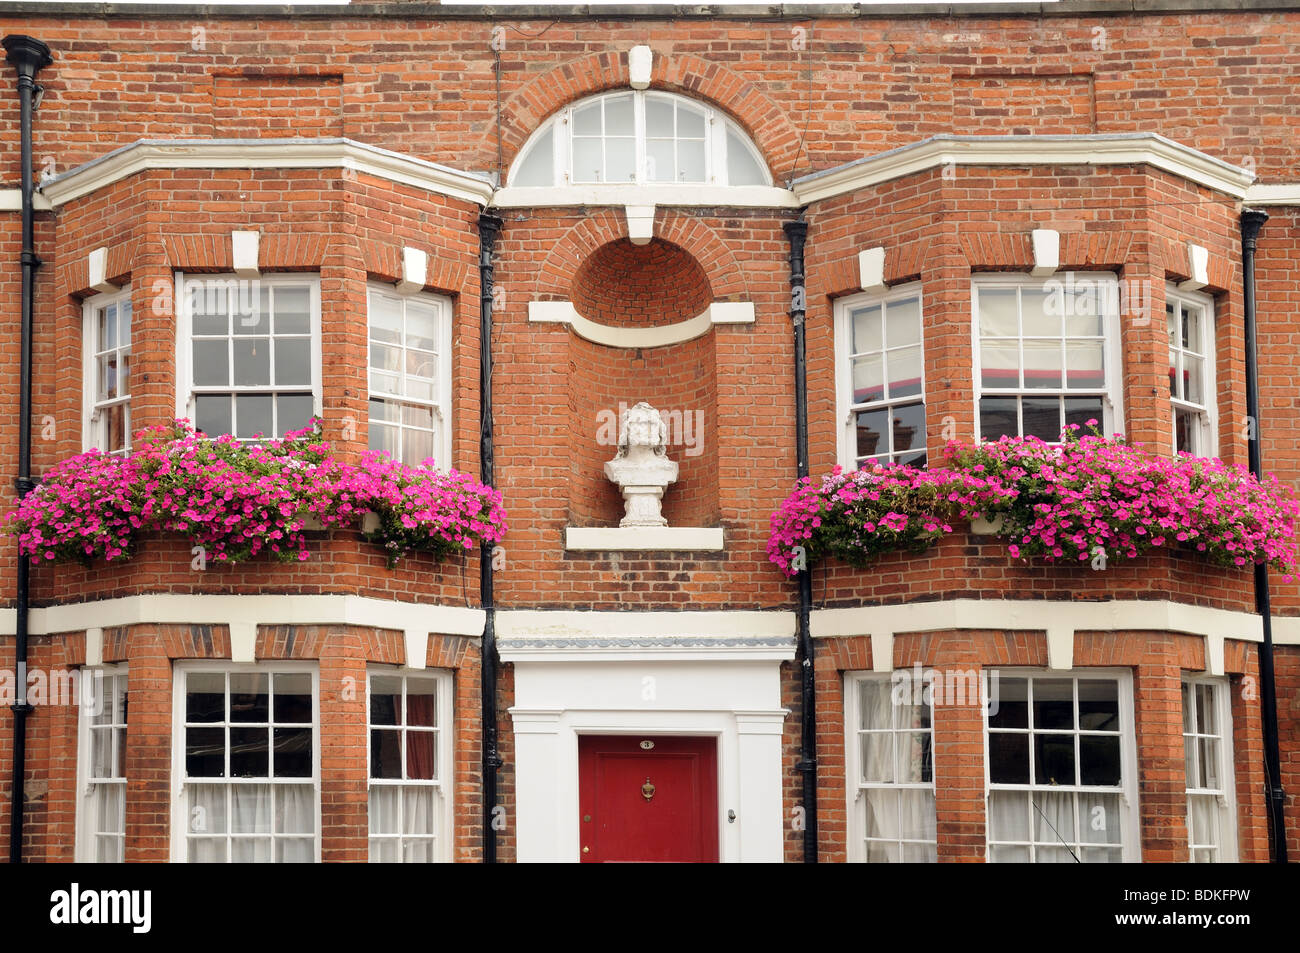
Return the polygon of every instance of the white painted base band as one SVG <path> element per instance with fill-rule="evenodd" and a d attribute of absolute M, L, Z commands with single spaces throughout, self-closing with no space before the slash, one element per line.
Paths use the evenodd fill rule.
<path fill-rule="evenodd" d="M 724 528 L 663 526 L 659 527 L 565 527 L 565 549 L 575 551 L 722 551 L 724 547 Z"/>

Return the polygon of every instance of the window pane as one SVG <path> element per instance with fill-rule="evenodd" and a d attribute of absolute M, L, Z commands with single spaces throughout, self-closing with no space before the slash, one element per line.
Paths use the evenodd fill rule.
<path fill-rule="evenodd" d="M 1067 342 L 1066 347 L 1066 386 L 1073 389 L 1086 390 L 1098 390 L 1104 387 L 1106 378 L 1103 343 L 1099 342 Z"/>
<path fill-rule="evenodd" d="M 679 101 L 676 103 L 677 113 L 677 135 L 682 138 L 701 139 L 705 137 L 705 115 L 704 111 Z"/>
<path fill-rule="evenodd" d="M 230 727 L 230 769 L 232 777 L 269 777 L 269 763 L 270 741 L 267 728 L 263 726 L 256 727 Z"/>
<path fill-rule="evenodd" d="M 400 723 L 402 686 L 401 676 L 390 676 L 372 675 L 370 681 L 370 723 L 377 725 L 396 725 Z"/>
<path fill-rule="evenodd" d="M 312 676 L 308 673 L 277 673 L 274 677 L 274 720 L 279 723 L 312 723 Z"/>
<path fill-rule="evenodd" d="M 266 436 L 273 435 L 272 407 L 273 399 L 271 395 L 255 395 L 243 394 L 236 397 L 237 428 L 235 436 L 246 439 L 261 435 Z"/>
<path fill-rule="evenodd" d="M 408 375 L 429 379 L 435 379 L 437 375 L 438 357 L 436 353 L 422 350 L 406 349 L 406 371 Z"/>
<path fill-rule="evenodd" d="M 383 785 L 381 786 L 371 786 L 369 794 L 369 831 L 371 835 L 384 834 L 401 834 L 402 787 L 394 785 Z"/>
<path fill-rule="evenodd" d="M 865 679 L 858 682 L 860 707 L 860 727 L 864 729 L 887 730 L 892 727 L 892 684 L 882 679 Z"/>
<path fill-rule="evenodd" d="M 909 298 L 904 300 L 888 303 L 886 313 L 886 333 L 887 345 L 892 348 L 914 344 L 919 344 L 921 339 L 919 299 Z"/>
<path fill-rule="evenodd" d="M 906 783 L 929 782 L 933 780 L 932 765 L 931 737 L 928 732 L 909 732 L 896 735 L 896 759 L 895 778 L 897 782 Z"/>
<path fill-rule="evenodd" d="M 191 319 L 193 333 L 197 335 L 218 334 L 226 335 L 229 331 L 229 321 L 227 309 L 227 300 L 225 288 L 217 284 L 198 283 L 188 286 Z"/>
<path fill-rule="evenodd" d="M 410 464 L 420 464 L 435 457 L 433 443 L 433 434 L 428 431 L 405 429 L 402 433 L 402 462 Z"/>
<path fill-rule="evenodd" d="M 934 841 L 936 837 L 936 821 L 935 798 L 933 790 L 904 790 L 898 792 L 900 815 L 900 836 L 907 839 Z"/>
<path fill-rule="evenodd" d="M 195 421 L 196 429 L 210 436 L 215 436 L 233 433 L 232 416 L 232 398 L 226 395 L 197 395 L 195 399 Z"/>
<path fill-rule="evenodd" d="M 116 305 L 108 305 L 98 311 L 97 349 L 102 351 L 116 348 L 118 343 L 117 309 Z"/>
<path fill-rule="evenodd" d="M 861 752 L 864 781 L 870 783 L 891 783 L 895 780 L 894 775 L 893 732 L 868 732 L 861 735 Z"/>
<path fill-rule="evenodd" d="M 1075 834 L 1075 796 L 1071 793 L 1035 792 L 1030 795 L 1034 812 L 1034 840 L 1041 843 L 1058 844 L 1062 842 L 1072 845 L 1076 839 Z"/>
<path fill-rule="evenodd" d="M 427 731 L 407 731 L 406 736 L 407 752 L 406 777 L 413 780 L 432 780 L 436 778 L 435 762 L 436 746 L 436 733 Z"/>
<path fill-rule="evenodd" d="M 1028 681 L 1022 678 L 1011 678 L 1001 677 L 995 681 L 990 677 L 989 722 L 990 728 L 1028 728 Z"/>
<path fill-rule="evenodd" d="M 1183 322 L 1183 346 L 1188 350 L 1201 354 L 1205 353 L 1204 312 L 1201 308 L 1188 306 L 1184 306 L 1182 310 Z"/>
<path fill-rule="evenodd" d="M 1220 758 L 1219 747 L 1220 743 L 1217 738 L 1201 738 L 1197 740 L 1198 746 L 1200 775 L 1197 786 L 1203 788 L 1217 790 L 1221 788 L 1221 782 L 1219 768 Z"/>
<path fill-rule="evenodd" d="M 1080 780 L 1082 784 L 1100 786 L 1116 786 L 1120 784 L 1121 774 L 1121 760 L 1120 739 L 1119 735 L 1107 736 L 1080 735 L 1079 740 L 1080 762 Z"/>
<path fill-rule="evenodd" d="M 988 824 L 990 840 L 1011 841 L 1030 841 L 1033 820 L 1029 797 L 1026 792 L 998 791 L 990 791 L 988 801 Z M 1023 860 L 1029 861 L 1027 848 Z"/>
<path fill-rule="evenodd" d="M 980 401 L 980 422 L 981 438 L 988 441 L 995 441 L 1005 435 L 1018 435 L 1017 411 L 1018 403 L 1017 398 L 997 398 L 983 397 Z"/>
<path fill-rule="evenodd" d="M 880 306 L 867 307 L 851 312 L 852 336 L 852 348 L 854 353 L 859 353 L 880 350 L 882 346 L 882 315 Z"/>
<path fill-rule="evenodd" d="M 229 294 L 232 312 L 231 330 L 236 335 L 267 335 L 270 331 L 270 286 L 261 286 L 260 282 L 251 283 L 239 280 L 236 288 L 232 288 Z"/>
<path fill-rule="evenodd" d="M 187 786 L 189 792 L 187 826 L 189 832 L 197 834 L 223 834 L 227 832 L 226 813 L 227 786 L 223 784 L 195 784 Z"/>
<path fill-rule="evenodd" d="M 191 673 L 186 676 L 186 722 L 218 722 L 225 720 L 225 673 Z"/>
<path fill-rule="evenodd" d="M 766 183 L 766 176 L 750 150 L 732 130 L 727 131 L 727 183 L 732 186 L 747 185 L 760 185 Z"/>
<path fill-rule="evenodd" d="M 879 453 L 887 453 L 889 449 L 887 441 L 886 430 L 890 413 L 887 409 L 859 412 L 856 416 L 856 439 L 857 457 L 869 456 Z"/>
<path fill-rule="evenodd" d="M 1073 294 L 1064 296 L 1065 315 L 1064 320 L 1064 331 L 1067 336 L 1101 336 L 1103 332 L 1103 309 L 1114 295 L 1110 285 L 1099 284 L 1093 289 L 1079 289 Z"/>
<path fill-rule="evenodd" d="M 889 384 L 889 396 L 893 398 L 917 395 L 921 393 L 922 385 L 922 360 L 920 347 L 916 346 L 897 351 L 889 351 L 887 357 Z"/>
<path fill-rule="evenodd" d="M 370 777 L 380 779 L 401 779 L 401 750 L 400 746 L 401 732 L 395 729 L 372 729 L 370 734 L 371 742 L 371 756 Z"/>
<path fill-rule="evenodd" d="M 231 790 L 231 833 L 269 833 L 271 829 L 272 792 L 269 785 L 232 785 Z"/>
<path fill-rule="evenodd" d="M 600 182 L 604 180 L 603 170 L 604 168 L 602 139 L 585 139 L 575 138 L 573 142 L 573 176 L 575 182 Z"/>
<path fill-rule="evenodd" d="M 705 144 L 703 140 L 679 141 L 677 147 L 678 158 L 677 181 L 684 182 L 704 182 L 706 177 Z"/>
<path fill-rule="evenodd" d="M 926 437 L 925 427 L 924 404 L 917 403 L 896 406 L 892 409 L 893 427 L 893 452 L 897 454 L 914 449 L 924 449 Z"/>
<path fill-rule="evenodd" d="M 412 678 L 407 680 L 406 711 L 406 724 L 413 726 L 437 727 L 436 697 L 436 684 L 433 680 Z"/>
<path fill-rule="evenodd" d="M 314 398 L 308 394 L 299 395 L 280 395 L 276 397 L 276 435 L 281 436 L 289 432 L 304 429 L 309 425 L 314 411 Z"/>
<path fill-rule="evenodd" d="M 878 789 L 866 792 L 864 797 L 866 809 L 865 837 L 870 838 L 891 838 L 897 836 L 898 816 L 898 792 Z"/>
<path fill-rule="evenodd" d="M 98 379 L 97 400 L 115 399 L 118 395 L 118 354 L 114 352 L 97 358 Z"/>
<path fill-rule="evenodd" d="M 601 113 L 601 101 L 596 101 L 578 107 L 573 110 L 574 134 L 581 136 L 600 136 L 603 131 Z"/>
<path fill-rule="evenodd" d="M 1034 679 L 1033 684 L 1033 722 L 1035 730 L 1054 729 L 1074 729 L 1074 695 L 1072 679 Z"/>
<path fill-rule="evenodd" d="M 985 388 L 1014 388 L 1020 385 L 1019 365 L 1020 357 L 1018 345 L 1014 343 L 993 343 L 983 342 L 980 347 L 981 377 L 981 386 Z"/>
<path fill-rule="evenodd" d="M 1120 828 L 1120 795 L 1083 792 L 1078 795 L 1081 828 L 1080 839 L 1084 844 L 1120 844 L 1122 839 Z"/>
<path fill-rule="evenodd" d="M 412 303 L 407 307 L 406 324 L 406 346 L 436 352 L 438 348 L 438 312 L 435 308 L 422 304 Z"/>
<path fill-rule="evenodd" d="M 538 139 L 528 153 L 511 171 L 509 185 L 523 187 L 550 186 L 554 184 L 554 127 L 549 127 Z"/>
<path fill-rule="evenodd" d="M 882 356 L 878 355 L 855 358 L 852 362 L 852 384 L 853 388 L 852 399 L 854 403 L 865 403 L 884 399 L 884 390 Z"/>
<path fill-rule="evenodd" d="M 368 445 L 369 450 L 385 453 L 397 460 L 401 458 L 400 445 L 400 432 L 398 428 L 378 423 L 373 416 L 373 401 L 372 403 L 372 416 L 369 428 Z"/>
<path fill-rule="evenodd" d="M 1059 288 L 1038 288 L 1026 287 L 1021 290 L 1022 334 L 1027 337 L 1061 337 L 1063 330 L 1064 295 Z"/>
<path fill-rule="evenodd" d="M 401 316 L 401 302 L 393 297 L 375 292 L 371 292 L 369 298 L 370 341 L 400 346 L 402 329 Z"/>
<path fill-rule="evenodd" d="M 630 138 L 605 139 L 606 181 L 612 183 L 628 183 L 634 181 L 635 165 L 635 140 Z"/>
<path fill-rule="evenodd" d="M 1096 397 L 1080 398 L 1067 396 L 1064 400 L 1066 425 L 1078 425 L 1081 429 L 1081 433 L 1087 434 L 1090 429 L 1086 423 L 1090 420 L 1098 421 L 1096 425 L 1099 432 L 1103 432 L 1102 397 Z"/>
<path fill-rule="evenodd" d="M 978 290 L 979 335 L 988 336 L 1015 337 L 1019 335 L 1016 305 L 1017 293 L 1014 289 L 996 289 L 982 288 Z"/>
<path fill-rule="evenodd" d="M 268 675 L 264 673 L 235 672 L 230 674 L 230 721 L 235 722 L 267 722 L 269 718 L 269 702 Z"/>
<path fill-rule="evenodd" d="M 1195 687 L 1197 731 L 1203 734 L 1221 734 L 1219 727 L 1219 721 L 1213 699 L 1213 686 L 1208 684 L 1200 684 Z"/>
<path fill-rule="evenodd" d="M 279 385 L 294 384 L 311 385 L 311 341 L 306 338 L 277 339 L 275 347 L 275 382 Z"/>
<path fill-rule="evenodd" d="M 197 386 L 226 385 L 230 383 L 228 344 L 226 339 L 218 340 L 195 340 L 192 347 L 194 368 L 194 381 Z"/>
<path fill-rule="evenodd" d="M 1184 354 L 1182 362 L 1183 366 L 1183 379 L 1185 399 L 1190 403 L 1205 404 L 1206 398 L 1204 382 L 1205 368 L 1204 358 L 1194 357 L 1189 354 Z"/>
<path fill-rule="evenodd" d="M 646 144 L 646 180 L 652 182 L 673 181 L 675 176 L 675 160 L 674 141 L 670 139 L 664 140 L 649 140 Z"/>
<path fill-rule="evenodd" d="M 605 118 L 605 126 L 604 131 L 606 136 L 634 136 L 634 110 L 632 93 L 608 97 L 604 100 Z"/>
<path fill-rule="evenodd" d="M 274 289 L 274 333 L 278 335 L 293 334 L 310 334 L 311 295 L 309 286 L 279 286 Z"/>
<path fill-rule="evenodd" d="M 1086 730 L 1096 730 L 1119 731 L 1119 719 L 1118 683 L 1112 680 L 1094 679 L 1079 679 L 1078 684 L 1079 710 L 1079 727 Z"/>
<path fill-rule="evenodd" d="M 1022 407 L 1025 436 L 1035 436 L 1046 442 L 1056 442 L 1060 440 L 1062 431 L 1060 399 L 1054 398 L 1023 398 Z"/>
<path fill-rule="evenodd" d="M 1029 388 L 1060 388 L 1062 384 L 1062 345 L 1059 339 L 1051 340 L 1027 339 L 1023 341 L 1024 363 L 1024 387 Z"/>
<path fill-rule="evenodd" d="M 1028 734 L 1015 734 L 990 731 L 988 740 L 990 781 L 994 783 L 1015 784 L 1026 784 L 1030 782 Z"/>
<path fill-rule="evenodd" d="M 1073 735 L 1034 733 L 1035 783 L 1051 785 L 1075 785 L 1075 744 Z"/>
<path fill-rule="evenodd" d="M 311 777 L 313 757 L 312 747 L 313 737 L 313 729 L 309 727 L 299 728 L 276 727 L 273 731 L 274 745 L 274 777 Z"/>
<path fill-rule="evenodd" d="M 189 777 L 225 777 L 225 728 L 210 728 L 186 727 L 186 772 Z"/>
<path fill-rule="evenodd" d="M 129 405 L 125 404 L 119 404 L 103 409 L 103 416 L 104 443 L 101 448 L 109 453 L 127 449 L 130 434 Z"/>
<path fill-rule="evenodd" d="M 653 138 L 673 138 L 676 133 L 674 122 L 674 109 L 671 101 L 656 97 L 647 97 L 645 104 L 646 130 L 646 136 Z"/>
<path fill-rule="evenodd" d="M 232 345 L 233 361 L 233 383 L 237 386 L 264 386 L 270 384 L 270 344 L 268 338 L 235 338 Z"/>

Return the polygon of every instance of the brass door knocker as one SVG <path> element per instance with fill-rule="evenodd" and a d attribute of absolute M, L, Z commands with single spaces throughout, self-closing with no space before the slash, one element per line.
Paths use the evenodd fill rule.
<path fill-rule="evenodd" d="M 641 792 L 644 798 L 649 801 L 653 798 L 656 788 L 648 776 L 645 783 L 641 788 Z"/>

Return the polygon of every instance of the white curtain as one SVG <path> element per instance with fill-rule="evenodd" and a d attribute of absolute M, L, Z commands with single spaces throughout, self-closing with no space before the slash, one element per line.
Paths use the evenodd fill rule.
<path fill-rule="evenodd" d="M 1187 812 L 1190 842 L 1193 846 L 1191 858 L 1192 862 L 1213 862 L 1217 860 L 1217 850 L 1219 846 L 1218 825 L 1219 806 L 1217 795 L 1189 795 Z"/>
<path fill-rule="evenodd" d="M 436 858 L 436 837 L 441 806 L 440 792 L 433 785 L 372 785 L 370 792 L 370 862 L 397 862 L 416 863 L 433 862 Z"/>
<path fill-rule="evenodd" d="M 193 862 L 222 863 L 228 860 L 238 863 L 311 862 L 315 861 L 315 786 L 310 784 L 274 785 L 268 784 L 194 784 L 189 787 L 189 832 L 188 861 Z"/>

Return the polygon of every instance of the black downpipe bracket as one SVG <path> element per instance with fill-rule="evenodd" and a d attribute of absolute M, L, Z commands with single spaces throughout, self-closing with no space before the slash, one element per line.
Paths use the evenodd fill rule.
<path fill-rule="evenodd" d="M 1 41 L 8 60 L 17 69 L 20 106 L 22 242 L 21 259 L 22 274 L 19 445 L 18 474 L 14 484 L 20 499 L 35 487 L 31 472 L 32 335 L 35 274 L 41 263 L 34 249 L 34 194 L 32 144 L 32 124 L 36 98 L 39 91 L 35 78 L 38 71 L 52 62 L 48 45 L 26 35 L 8 35 Z M 32 709 L 26 698 L 29 600 L 29 561 L 19 554 L 16 575 L 15 672 L 17 689 L 15 703 L 11 706 L 14 716 L 13 764 L 11 791 L 10 863 L 21 863 L 25 796 L 25 737 L 26 721 Z"/>
<path fill-rule="evenodd" d="M 486 615 L 481 647 L 481 698 L 483 789 L 483 858 L 485 863 L 497 863 L 496 821 L 497 773 L 504 763 L 498 751 L 497 698 L 497 663 L 492 544 L 485 542 L 481 548 L 481 601 Z M 482 483 L 492 486 L 494 479 L 492 376 L 493 365 L 491 346 L 494 282 L 493 254 L 496 240 L 504 224 L 501 218 L 485 212 L 478 217 L 480 241 L 480 450 Z"/>
<path fill-rule="evenodd" d="M 1263 638 L 1260 654 L 1261 707 L 1265 762 L 1267 811 L 1270 821 L 1271 851 L 1274 862 L 1287 863 L 1287 852 L 1284 819 L 1284 793 L 1280 772 L 1280 757 L 1270 598 L 1267 565 L 1258 562 L 1254 567 L 1255 607 L 1261 618 Z M 1246 392 L 1246 409 L 1248 420 L 1248 464 L 1250 472 L 1258 479 L 1262 478 L 1261 423 L 1259 413 L 1256 318 L 1255 261 L 1258 236 L 1269 215 L 1262 210 L 1242 209 L 1240 223 L 1242 242 Z"/>
<path fill-rule="evenodd" d="M 800 756 L 795 768 L 802 774 L 803 830 L 803 858 L 805 863 L 818 863 L 816 725 L 814 664 L 814 649 L 810 631 L 810 616 L 812 600 L 812 572 L 806 562 L 798 572 L 799 600 L 797 618 L 798 652 L 801 676 L 801 733 Z M 794 332 L 797 470 L 799 479 L 809 476 L 808 449 L 806 340 L 805 335 L 806 297 L 804 254 L 808 225 L 802 219 L 783 224 L 789 245 L 791 300 L 790 313 Z"/>

